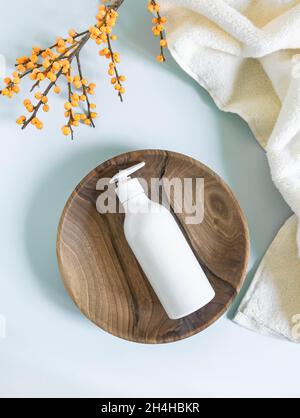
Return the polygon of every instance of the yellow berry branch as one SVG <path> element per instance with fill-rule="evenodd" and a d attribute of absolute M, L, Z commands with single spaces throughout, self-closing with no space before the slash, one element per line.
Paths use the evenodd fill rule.
<path fill-rule="evenodd" d="M 89 39 L 88 35 L 85 35 L 78 44 L 76 49 L 69 54 L 71 48 L 67 48 L 67 50 L 58 57 L 53 60 L 53 64 L 56 62 L 59 63 L 59 68 L 53 68 L 53 65 L 50 67 L 55 71 L 59 71 L 55 74 L 54 72 L 50 74 L 45 75 L 44 72 L 35 73 L 33 69 L 32 76 L 33 74 L 32 80 L 37 79 L 37 81 L 34 85 L 31 91 L 42 81 L 47 77 L 51 82 L 43 93 L 36 93 L 35 98 L 40 101 L 34 106 L 28 98 L 23 102 L 26 109 L 29 113 L 33 113 L 31 117 L 21 116 L 17 121 L 18 124 L 22 125 L 22 129 L 25 129 L 30 123 L 38 129 L 43 129 L 43 124 L 37 117 L 38 112 L 43 105 L 43 111 L 45 112 L 49 111 L 49 107 L 44 107 L 47 106 L 48 100 L 47 96 L 51 90 L 56 84 L 58 78 L 63 74 L 66 74 L 67 81 L 70 70 L 71 64 L 76 54 L 78 54 Z M 65 129 L 63 132 L 66 136 L 72 134 L 71 128 L 67 133 Z M 47 58 L 45 58 L 43 65 L 49 68 Z M 67 60 L 63 60 L 67 57 Z"/>
<path fill-rule="evenodd" d="M 35 72 L 34 73 L 35 69 L 32 73 L 33 75 L 32 80 L 37 80 L 33 86 L 32 87 L 30 91 L 31 93 L 37 87 L 39 87 L 41 81 L 45 80 L 45 78 L 47 78 L 51 81 L 56 81 L 57 77 L 56 75 L 52 73 L 52 70 L 58 71 L 61 67 L 59 61 L 66 59 L 69 57 L 68 53 L 74 49 L 78 44 L 77 42 L 74 42 L 71 46 L 67 48 L 64 52 L 57 57 L 53 59 L 45 59 L 42 65 L 40 63 L 38 68 L 43 67 L 44 71 L 38 73 L 37 77 L 34 76 Z"/>
<path fill-rule="evenodd" d="M 123 95 L 125 92 L 125 90 L 122 83 L 126 82 L 126 77 L 123 75 L 120 76 L 116 64 L 120 62 L 119 54 L 113 52 L 111 42 L 109 35 L 107 35 L 107 41 L 110 57 L 111 55 L 111 64 L 110 62 L 109 67 L 108 74 L 111 76 L 116 76 L 111 79 L 111 82 L 114 86 L 115 90 L 117 90 L 120 98 L 121 102 L 123 102 Z"/>
<path fill-rule="evenodd" d="M 167 21 L 166 17 L 161 16 L 160 9 L 160 5 L 154 0 L 150 0 L 148 4 L 148 9 L 151 13 L 156 15 L 157 16 L 152 19 L 152 23 L 155 25 L 152 27 L 152 31 L 155 37 L 160 37 L 160 55 L 157 56 L 157 61 L 160 62 L 165 62 L 166 60 L 164 50 L 167 46 L 167 43 L 165 33 L 165 26 L 164 26 Z"/>
<path fill-rule="evenodd" d="M 32 113 L 32 116 L 27 119 L 26 116 L 21 116 L 17 121 L 18 124 L 22 125 L 22 127 L 23 131 L 31 122 L 37 129 L 42 129 L 43 127 L 43 123 L 37 118 L 37 114 L 40 109 L 42 105 L 46 106 L 48 102 L 48 100 L 47 96 L 50 91 L 55 84 L 53 80 L 48 86 L 44 92 L 36 95 L 35 98 L 39 98 L 40 96 L 40 100 L 36 106 L 33 106 L 30 100 L 28 99 L 24 100 L 24 105 L 28 112 Z M 50 111 L 49 110 L 49 108 L 44 107 L 44 112 Z M 58 74 L 58 78 L 62 74 L 62 70 L 60 70 Z"/>
<path fill-rule="evenodd" d="M 79 33 L 72 29 L 69 32 L 67 38 L 58 37 L 53 45 L 47 48 L 33 47 L 30 56 L 25 56 L 18 58 L 15 65 L 16 69 L 10 77 L 3 79 L 6 85 L 0 94 L 9 98 L 20 92 L 20 81 L 27 76 L 34 82 L 30 90 L 31 93 L 43 83 L 49 81 L 48 85 L 43 92 L 38 91 L 33 95 L 37 101 L 34 105 L 30 99 L 24 100 L 24 106 L 29 115 L 22 115 L 16 121 L 24 130 L 30 123 L 38 129 L 43 129 L 43 123 L 38 117 L 38 111 L 49 112 L 48 95 L 53 88 L 55 94 L 61 94 L 61 87 L 57 84 L 61 78 L 65 78 L 68 91 L 68 100 L 64 105 L 67 122 L 62 128 L 62 133 L 73 138 L 74 134 L 74 127 L 78 127 L 82 123 L 88 126 L 95 127 L 94 120 L 97 116 L 95 103 L 91 103 L 89 96 L 93 95 L 96 87 L 96 83 L 90 83 L 84 78 L 80 58 L 81 51 L 90 39 L 95 41 L 97 45 L 105 45 L 99 52 L 99 55 L 109 60 L 108 73 L 111 78 L 111 82 L 122 103 L 125 92 L 124 84 L 127 78 L 119 73 L 118 68 L 120 61 L 120 53 L 114 52 L 113 43 L 118 38 L 112 33 L 118 19 L 118 10 L 125 0 L 102 0 L 96 18 L 96 23 L 87 30 Z M 159 4 L 154 0 L 150 0 L 148 4 L 149 11 L 157 16 L 153 18 L 153 34 L 160 37 L 160 45 L 161 52 L 157 59 L 160 63 L 165 61 L 164 49 L 167 45 L 165 37 L 165 28 L 166 18 L 161 16 Z M 73 62 L 75 60 L 78 74 L 73 75 Z M 82 107 L 86 109 L 76 113 L 75 110 Z"/>

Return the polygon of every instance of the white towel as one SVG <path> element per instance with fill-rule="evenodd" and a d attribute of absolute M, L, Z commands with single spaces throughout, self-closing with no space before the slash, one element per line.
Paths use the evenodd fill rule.
<path fill-rule="evenodd" d="M 281 230 L 263 261 L 245 298 L 238 310 L 235 321 L 261 332 L 266 332 L 295 341 L 296 320 L 300 315 L 300 249 L 300 230 L 298 226 L 298 248 L 295 230 L 299 224 L 300 210 L 300 0 L 160 0 L 162 11 L 168 18 L 167 31 L 169 49 L 179 65 L 210 93 L 219 108 L 225 111 L 237 113 L 246 120 L 257 139 L 266 150 L 274 182 L 296 215 Z"/>

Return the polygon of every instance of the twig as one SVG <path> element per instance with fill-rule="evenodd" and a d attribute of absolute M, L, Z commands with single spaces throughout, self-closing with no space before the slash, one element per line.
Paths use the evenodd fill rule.
<path fill-rule="evenodd" d="M 22 127 L 22 130 L 24 130 L 31 122 L 37 115 L 38 112 L 40 108 L 43 104 L 43 102 L 41 99 L 38 104 L 34 107 L 34 110 L 31 117 L 25 121 Z M 43 94 L 43 97 L 47 96 L 50 91 L 52 88 L 56 83 L 57 82 L 51 82 L 46 89 Z M 62 73 L 62 68 L 57 75 L 59 77 Z"/>
<path fill-rule="evenodd" d="M 95 128 L 95 124 L 92 117 L 91 112 L 90 101 L 89 101 L 87 89 L 85 85 L 82 85 L 82 89 L 84 96 L 85 94 L 87 104 L 88 116 L 91 121 L 92 126 Z M 80 61 L 79 54 L 78 52 L 76 55 L 76 58 L 78 70 L 79 75 L 81 80 L 83 79 L 83 75 Z"/>
<path fill-rule="evenodd" d="M 70 47 L 56 58 L 52 60 L 50 65 L 41 73 L 44 75 L 46 75 L 51 69 L 54 63 L 62 60 L 66 58 L 67 60 L 69 57 L 65 55 L 79 44 L 77 43 L 70 46 Z M 40 85 L 40 80 L 38 80 L 32 87 L 30 91 L 31 92 L 37 87 Z"/>
<path fill-rule="evenodd" d="M 122 85 L 122 81 L 121 83 L 120 78 L 116 65 L 116 62 L 114 56 L 110 39 L 110 37 L 111 36 L 107 35 L 107 40 L 108 48 L 110 52 L 112 61 L 114 65 L 114 70 L 116 78 L 118 82 L 118 84 Z M 123 96 L 120 91 L 119 94 L 118 94 L 120 98 L 121 102 L 123 102 Z"/>
<path fill-rule="evenodd" d="M 59 45 L 56 43 L 47 48 L 40 50 L 38 54 L 37 52 L 37 56 L 41 56 L 42 54 L 48 50 L 51 50 L 57 47 Z M 85 35 L 89 33 L 89 30 L 85 30 L 87 31 L 84 31 L 75 35 L 73 38 L 74 40 Z M 66 38 L 62 40 L 65 42 L 67 42 L 67 38 Z M 25 64 L 31 61 L 30 60 L 29 58 L 28 61 L 23 64 Z M 19 66 L 17 65 L 19 64 L 15 64 L 15 67 Z"/>
<path fill-rule="evenodd" d="M 108 8 L 116 10 L 120 8 L 124 1 L 125 0 L 112 0 L 110 5 L 107 5 Z"/>
<path fill-rule="evenodd" d="M 70 129 L 71 133 L 71 139 L 74 140 L 74 133 L 72 125 L 73 119 L 72 109 L 70 110 L 69 111 L 69 121 L 68 125 Z M 72 98 L 72 91 L 71 84 L 68 80 L 68 91 L 69 101 L 71 104 Z M 71 76 L 71 72 L 70 69 L 68 75 Z"/>

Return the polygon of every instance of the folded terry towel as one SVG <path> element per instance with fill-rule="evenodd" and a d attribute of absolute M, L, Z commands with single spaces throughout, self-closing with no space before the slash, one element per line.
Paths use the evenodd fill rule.
<path fill-rule="evenodd" d="M 266 150 L 274 182 L 296 215 L 281 230 L 263 261 L 251 287 L 240 307 L 236 316 L 236 322 L 257 330 L 271 333 L 295 341 L 295 318 L 300 315 L 300 249 L 300 230 L 299 226 L 300 208 L 300 48 L 300 17 L 300 0 L 160 0 L 163 12 L 168 18 L 167 30 L 169 49 L 181 67 L 209 92 L 220 109 L 238 114 L 247 121 L 256 138 Z M 298 248 L 296 230 L 298 226 Z"/>
<path fill-rule="evenodd" d="M 239 324 L 251 329 L 259 331 L 265 334 L 287 339 L 300 343 L 300 276 L 299 261 L 296 244 L 296 234 L 298 221 L 295 215 L 284 224 L 266 254 L 259 267 L 253 280 L 251 285 L 236 314 L 235 321 Z"/>

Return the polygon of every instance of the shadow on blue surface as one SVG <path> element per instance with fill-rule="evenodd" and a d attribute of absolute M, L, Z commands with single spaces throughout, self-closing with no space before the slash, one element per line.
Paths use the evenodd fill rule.
<path fill-rule="evenodd" d="M 95 167 L 113 156 L 129 151 L 126 147 L 117 145 L 107 148 L 95 147 L 79 152 L 68 159 L 57 164 L 53 169 L 40 179 L 40 184 L 33 196 L 27 214 L 24 233 L 25 245 L 29 261 L 35 276 L 42 291 L 57 304 L 61 307 L 75 313 L 77 310 L 71 300 L 68 296 L 61 279 L 57 264 L 56 253 L 56 245 L 57 229 L 61 214 L 68 198 L 81 179 L 91 171 Z"/>

